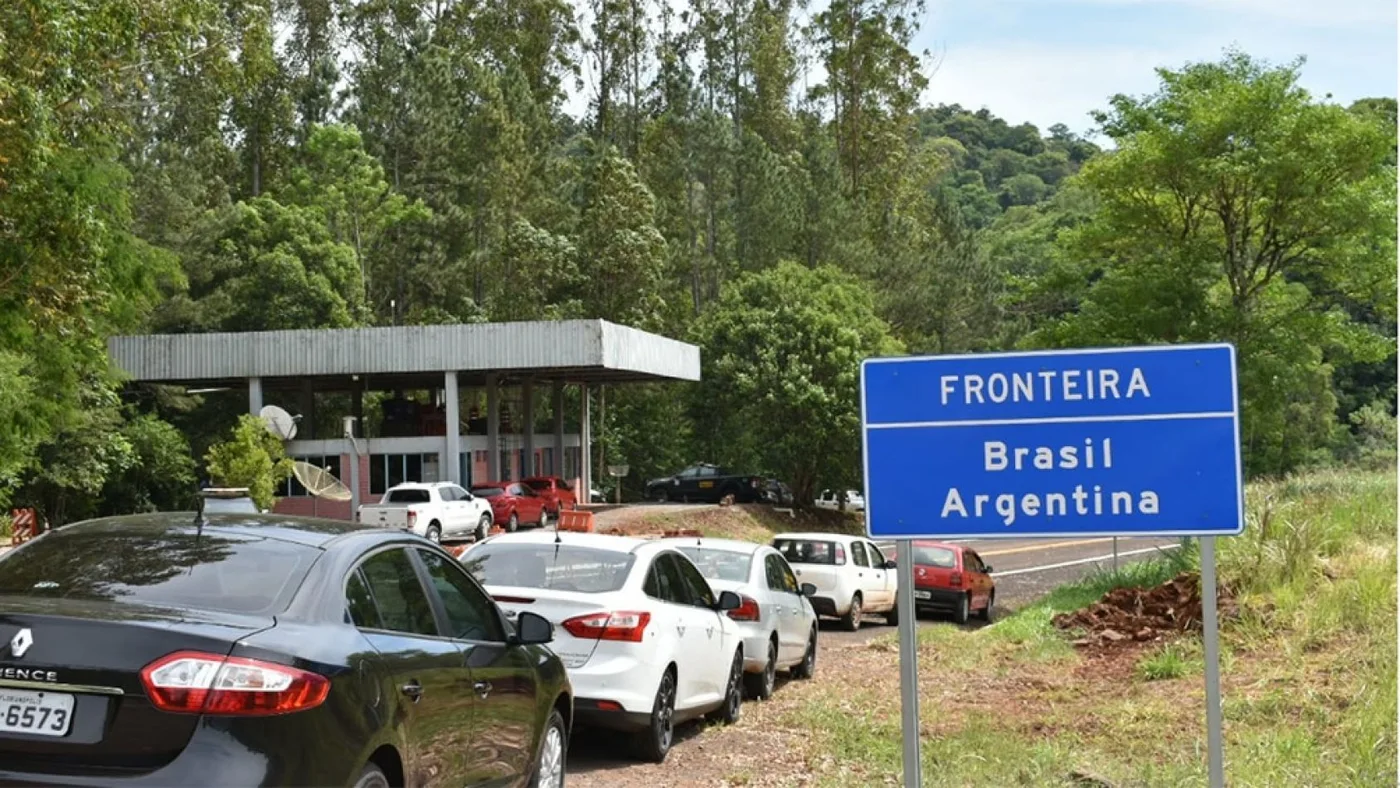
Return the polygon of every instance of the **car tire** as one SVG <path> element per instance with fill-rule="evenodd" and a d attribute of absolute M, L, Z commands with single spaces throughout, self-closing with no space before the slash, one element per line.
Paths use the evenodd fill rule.
<path fill-rule="evenodd" d="M 506 527 L 506 532 L 514 533 L 518 531 L 519 527 L 519 518 L 517 512 L 512 512 L 508 520 Z"/>
<path fill-rule="evenodd" d="M 387 777 L 380 767 L 373 763 L 368 763 L 362 770 L 358 778 L 354 784 L 353 788 L 390 788 L 390 783 Z"/>
<path fill-rule="evenodd" d="M 860 593 L 856 593 L 853 597 L 848 613 L 841 617 L 841 624 L 844 629 L 851 632 L 859 631 L 863 616 L 863 602 Z"/>
<path fill-rule="evenodd" d="M 489 534 L 493 521 L 493 517 L 489 514 L 483 514 L 479 520 L 477 528 L 475 532 L 475 539 L 479 542 L 484 540 Z"/>
<path fill-rule="evenodd" d="M 979 616 L 985 622 L 989 623 L 993 622 L 994 612 L 995 591 L 989 594 L 986 606 Z"/>
<path fill-rule="evenodd" d="M 674 736 L 674 713 L 677 679 L 673 669 L 668 668 L 664 673 L 655 696 L 653 708 L 647 729 L 636 734 L 633 741 L 635 756 L 644 761 L 654 763 L 664 762 L 671 747 Z"/>
<path fill-rule="evenodd" d="M 563 718 L 558 709 L 553 709 L 543 733 L 535 763 L 533 775 L 529 784 L 530 788 L 563 788 L 565 781 L 565 771 L 568 739 Z"/>
<path fill-rule="evenodd" d="M 885 621 L 888 626 L 897 626 L 899 622 L 899 617 L 900 613 L 897 602 L 885 613 Z"/>
<path fill-rule="evenodd" d="M 772 696 L 776 682 L 777 658 L 778 654 L 777 644 L 775 640 L 770 639 L 768 646 L 768 658 L 763 671 L 757 674 L 751 673 L 744 673 L 745 691 L 751 699 L 765 701 Z"/>
<path fill-rule="evenodd" d="M 794 679 L 803 680 L 810 679 L 814 676 L 817 653 L 817 631 L 815 626 L 810 634 L 803 661 L 791 669 L 791 675 Z"/>
<path fill-rule="evenodd" d="M 742 705 L 744 697 L 743 676 L 744 678 L 742 648 L 735 652 L 722 705 L 714 714 L 714 718 L 723 724 L 730 725 L 737 723 L 742 716 Z"/>
<path fill-rule="evenodd" d="M 441 526 L 437 521 L 433 521 L 429 525 L 425 534 L 427 539 L 435 543 L 441 543 Z"/>
<path fill-rule="evenodd" d="M 668 493 L 664 487 L 658 487 L 648 491 L 648 499 L 655 503 L 666 503 L 668 500 Z"/>
<path fill-rule="evenodd" d="M 539 529 L 547 529 L 549 525 L 549 513 L 547 509 L 542 508 L 538 524 Z"/>
<path fill-rule="evenodd" d="M 954 622 L 960 625 L 964 625 L 968 622 L 970 615 L 970 595 L 963 594 L 954 612 Z"/>

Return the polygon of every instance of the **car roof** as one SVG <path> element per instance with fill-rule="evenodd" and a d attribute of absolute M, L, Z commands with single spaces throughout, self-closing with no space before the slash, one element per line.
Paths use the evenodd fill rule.
<path fill-rule="evenodd" d="M 196 520 L 195 511 L 150 513 L 100 518 L 69 524 L 55 530 L 53 534 L 113 535 L 143 533 L 154 535 L 176 529 L 194 533 L 227 534 L 278 540 L 321 548 L 335 540 L 348 535 L 383 533 L 402 533 L 401 529 L 394 529 L 339 520 L 298 516 L 254 513 L 205 513 L 202 527 Z"/>
<path fill-rule="evenodd" d="M 946 542 L 934 540 L 914 540 L 913 545 L 919 547 L 932 547 L 946 549 L 958 552 L 967 549 L 962 546 Z"/>
<path fill-rule="evenodd" d="M 556 540 L 556 535 L 561 544 L 627 553 L 665 540 L 648 540 L 617 535 L 579 532 L 557 532 L 553 530 L 532 530 L 500 534 L 488 537 L 482 544 L 509 544 L 513 543 L 536 544 L 553 544 Z"/>
<path fill-rule="evenodd" d="M 775 534 L 773 539 L 836 541 L 849 542 L 853 540 L 866 540 L 865 535 L 858 535 L 824 532 L 793 532 Z"/>
<path fill-rule="evenodd" d="M 687 546 L 747 553 L 753 553 L 772 548 L 767 545 L 747 541 L 717 538 L 695 537 L 668 537 L 661 541 L 670 543 L 678 548 Z"/>
<path fill-rule="evenodd" d="M 471 483 L 471 488 L 490 487 L 505 487 L 513 484 L 517 484 L 524 480 L 517 480 L 513 481 L 480 481 Z"/>
<path fill-rule="evenodd" d="M 455 482 L 445 481 L 439 481 L 437 482 L 405 482 L 395 485 L 388 489 L 428 489 L 449 486 L 455 486 Z"/>

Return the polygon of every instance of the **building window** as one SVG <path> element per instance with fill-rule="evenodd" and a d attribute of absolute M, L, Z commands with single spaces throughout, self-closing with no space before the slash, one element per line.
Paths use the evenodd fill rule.
<path fill-rule="evenodd" d="M 292 460 L 305 462 L 326 471 L 336 478 L 345 481 L 341 476 L 341 455 L 309 455 L 307 456 L 292 456 Z M 283 481 L 277 494 L 281 497 L 310 497 L 309 493 L 297 479 L 294 474 Z"/>
<path fill-rule="evenodd" d="M 373 454 L 369 456 L 370 472 L 370 494 L 381 495 L 390 488 L 408 482 L 432 482 L 439 481 L 439 456 L 435 453 L 413 454 Z"/>

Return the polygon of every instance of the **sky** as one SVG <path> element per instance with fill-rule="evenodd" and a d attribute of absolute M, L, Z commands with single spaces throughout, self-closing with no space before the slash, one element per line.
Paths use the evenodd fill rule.
<path fill-rule="evenodd" d="M 1156 66 L 1179 68 L 1189 62 L 1216 61 L 1232 46 L 1271 63 L 1283 64 L 1306 55 L 1301 83 L 1319 98 L 1331 93 L 1336 102 L 1397 94 L 1397 0 L 928 0 L 913 49 L 929 51 L 930 86 L 924 98 L 925 104 L 956 103 L 973 110 L 984 108 L 1013 124 L 1032 122 L 1043 130 L 1058 122 L 1081 134 L 1092 129 L 1091 110 L 1104 108 L 1113 94 L 1145 95 L 1157 89 Z M 585 111 L 594 90 L 587 76 L 584 90 L 570 95 L 565 108 L 577 117 Z M 812 0 L 806 14 L 820 12 L 828 0 Z M 813 72 L 807 79 L 818 82 L 825 76 Z"/>
<path fill-rule="evenodd" d="M 1217 60 L 1231 45 L 1270 63 L 1284 64 L 1301 55 L 1307 59 L 1301 73 L 1301 84 L 1320 99 L 1330 92 L 1335 102 L 1348 103 L 1362 97 L 1397 96 L 1397 24 L 1395 0 L 927 0 L 929 6 L 914 48 L 930 50 L 933 64 L 926 103 L 956 103 L 973 110 L 984 107 L 1011 123 L 1032 122 L 1043 130 L 1059 121 L 1078 133 L 1092 128 L 1091 110 L 1107 107 L 1107 98 L 1118 93 L 1145 95 L 1158 88 L 1154 67 L 1179 68 L 1187 63 Z"/>

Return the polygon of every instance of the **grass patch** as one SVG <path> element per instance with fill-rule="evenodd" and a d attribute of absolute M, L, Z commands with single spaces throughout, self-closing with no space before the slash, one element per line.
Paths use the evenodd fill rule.
<path fill-rule="evenodd" d="M 1397 785 L 1396 474 L 1392 472 L 1330 471 L 1249 486 L 1249 521 L 1243 536 L 1218 539 L 1220 576 L 1240 602 L 1240 618 L 1222 621 L 1222 662 L 1228 783 L 1243 786 L 1306 785 L 1368 786 Z M 1080 654 L 1050 622 L 1054 615 L 1083 608 L 1116 587 L 1153 587 L 1199 565 L 1199 553 L 1193 546 L 1070 584 L 985 628 L 934 627 L 920 630 L 924 773 L 941 785 L 1075 785 L 1076 775 L 1097 775 L 1117 785 L 1194 786 L 1205 783 L 1203 664 L 1199 635 L 1138 650 Z M 784 720 L 809 735 L 824 759 L 812 769 L 821 785 L 879 784 L 900 773 L 900 739 L 895 640 L 883 637 L 842 682 L 840 693 L 813 695 Z"/>

